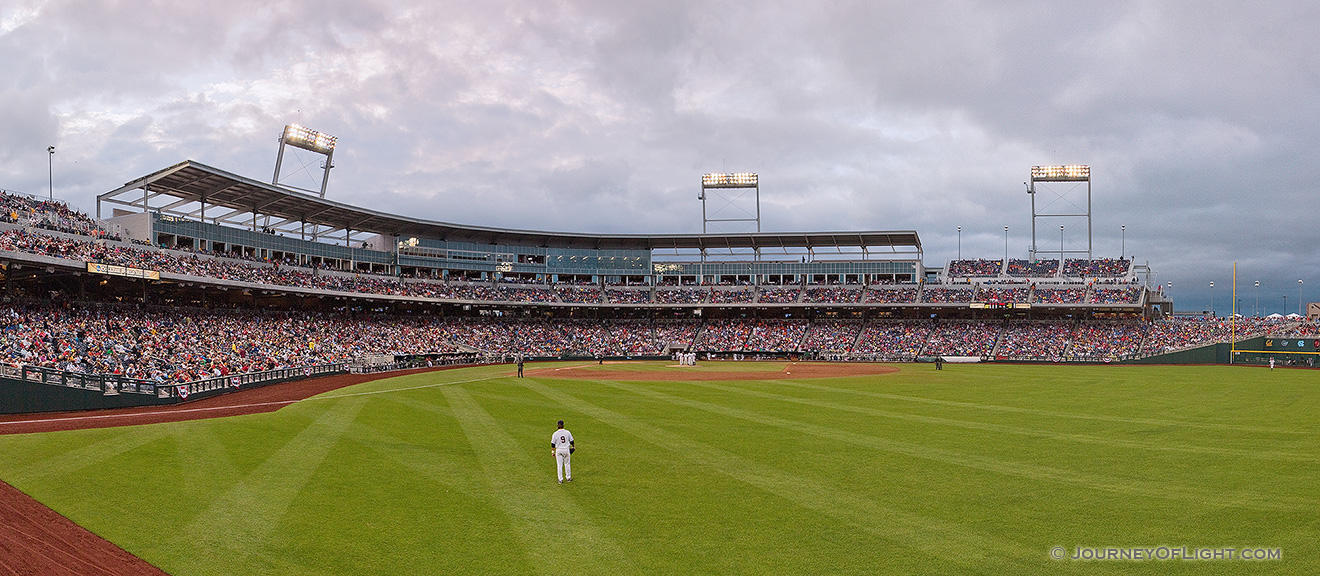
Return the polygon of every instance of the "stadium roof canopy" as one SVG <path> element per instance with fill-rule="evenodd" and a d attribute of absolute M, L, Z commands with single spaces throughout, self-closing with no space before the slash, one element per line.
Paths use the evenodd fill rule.
<path fill-rule="evenodd" d="M 913 255 L 920 259 L 922 248 L 916 231 L 885 231 L 647 235 L 563 233 L 460 225 L 389 214 L 325 199 L 318 196 L 247 178 L 189 160 L 134 180 L 97 197 L 97 218 L 101 217 L 101 204 L 127 207 L 129 212 L 155 212 L 173 216 L 255 229 L 264 217 L 268 222 L 261 227 L 297 235 L 308 226 L 316 226 L 318 238 L 351 240 L 354 235 L 373 234 L 403 238 L 416 237 L 455 242 L 564 248 L 657 250 L 812 249 L 859 248 L 867 253 Z"/>

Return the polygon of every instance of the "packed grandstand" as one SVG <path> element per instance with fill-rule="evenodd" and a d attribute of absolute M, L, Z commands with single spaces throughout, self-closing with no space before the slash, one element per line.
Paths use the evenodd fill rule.
<path fill-rule="evenodd" d="M 314 251 L 254 249 L 264 232 L 236 230 L 200 219 L 196 239 L 135 228 L 126 232 L 64 204 L 0 192 L 0 254 L 7 286 L 0 316 L 3 362 L 10 367 L 36 367 L 79 374 L 102 374 L 172 384 L 230 375 L 402 355 L 470 354 L 482 357 L 631 358 L 695 351 L 715 357 L 796 357 L 841 360 L 909 361 L 930 356 L 1046 361 L 1108 361 L 1155 355 L 1253 335 L 1316 335 L 1320 330 L 1305 320 L 1245 318 L 1167 318 L 1153 302 L 1160 296 L 1140 280 L 1130 259 L 956 260 L 931 274 L 916 257 L 899 263 L 847 263 L 850 268 L 797 260 L 762 265 L 759 273 L 743 274 L 736 265 L 705 268 L 735 273 L 665 274 L 707 265 L 649 262 L 626 273 L 518 274 L 510 263 L 449 255 L 432 267 L 395 265 L 363 265 L 332 258 L 308 258 Z M 524 260 L 542 266 L 555 252 L 542 249 Z M 156 223 L 166 217 L 144 211 Z"/>

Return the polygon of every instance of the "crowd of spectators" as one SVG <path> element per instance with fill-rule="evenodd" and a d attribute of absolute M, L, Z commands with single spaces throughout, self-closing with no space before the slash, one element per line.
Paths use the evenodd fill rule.
<path fill-rule="evenodd" d="M 78 306 L 24 301 L 0 306 L 0 353 L 7 364 L 43 367 L 84 373 L 111 374 L 166 383 L 186 382 L 217 376 L 337 362 L 404 349 L 414 353 L 449 353 L 457 350 L 429 319 L 350 317 L 324 314 L 191 311 L 185 315 L 174 309 L 146 309 L 124 306 Z"/>
<path fill-rule="evenodd" d="M 1003 268 L 1003 260 L 995 260 L 978 259 L 974 260 L 953 260 L 949 262 L 946 274 L 947 277 L 988 277 L 999 276 Z"/>
<path fill-rule="evenodd" d="M 560 286 L 555 289 L 560 302 L 571 303 L 601 303 L 602 292 L 599 288 L 579 286 Z"/>
<path fill-rule="evenodd" d="M 1033 300 L 1035 303 L 1054 304 L 1079 304 L 1085 301 L 1087 290 L 1084 288 L 1042 288 L 1038 286 L 1033 289 Z"/>
<path fill-rule="evenodd" d="M 660 320 L 654 324 L 654 340 L 661 346 L 686 348 L 690 347 L 700 327 L 700 323 L 695 321 Z"/>
<path fill-rule="evenodd" d="M 880 321 L 868 323 L 862 330 L 852 351 L 853 356 L 887 358 L 913 358 L 920 354 L 930 335 L 932 323 L 924 321 Z"/>
<path fill-rule="evenodd" d="M 694 345 L 694 349 L 706 351 L 742 351 L 753 328 L 753 324 L 745 320 L 708 320 L 698 335 L 698 342 Z"/>
<path fill-rule="evenodd" d="M 758 301 L 762 303 L 789 303 L 796 302 L 800 291 L 796 288 L 766 287 L 761 287 L 758 297 Z"/>
<path fill-rule="evenodd" d="M 605 292 L 606 300 L 611 303 L 630 304 L 638 304 L 650 302 L 650 289 L 613 289 L 607 288 Z"/>
<path fill-rule="evenodd" d="M 1139 351 L 1145 333 L 1145 325 L 1127 322 L 1115 322 L 1113 323 L 1084 323 L 1077 326 L 1074 332 L 1072 343 L 1067 353 L 1069 358 L 1119 358 L 1134 355 Z"/>
<path fill-rule="evenodd" d="M 914 288 L 882 288 L 868 287 L 865 292 L 864 302 L 873 303 L 901 304 L 908 303 L 916 303 L 918 291 Z"/>
<path fill-rule="evenodd" d="M 1056 275 L 1059 270 L 1059 260 L 1055 259 L 1045 260 L 1032 260 L 1010 259 L 1007 268 L 1007 275 L 1017 277 L 1051 277 Z"/>
<path fill-rule="evenodd" d="M 74 209 L 62 201 L 44 200 L 0 190 L 0 221 L 23 226 L 92 237 L 119 240 L 118 236 L 109 233 L 94 220 L 84 213 Z"/>
<path fill-rule="evenodd" d="M 1259 318 L 1179 317 L 1157 321 L 1151 325 L 1145 338 L 1142 353 L 1149 355 L 1231 341 L 1235 334 L 1238 339 L 1264 335 L 1286 334 L 1297 336 L 1308 336 L 1313 335 L 1302 329 L 1296 328 L 1303 325 L 1295 322 L 1283 322 Z"/>
<path fill-rule="evenodd" d="M 996 356 L 1008 359 L 1045 359 L 1049 360 L 1062 358 L 1072 337 L 1072 324 L 1065 322 L 1027 322 L 1015 321 L 1006 326 L 1000 340 Z"/>
<path fill-rule="evenodd" d="M 924 355 L 947 356 L 973 356 L 982 357 L 990 355 L 995 345 L 1001 327 L 1000 323 L 950 321 L 936 324 L 928 340 L 924 351 Z"/>
<path fill-rule="evenodd" d="M 834 353 L 846 353 L 850 351 L 862 327 L 862 322 L 850 321 L 817 320 L 813 323 L 802 342 L 801 347 L 803 351 Z"/>
<path fill-rule="evenodd" d="M 754 294 L 751 288 L 721 289 L 716 288 L 711 291 L 710 302 L 727 304 L 734 303 L 749 303 L 753 301 Z"/>
<path fill-rule="evenodd" d="M 773 319 L 756 321 L 752 322 L 752 328 L 744 346 L 744 350 L 763 352 L 787 352 L 798 351 L 799 347 L 808 328 L 808 322 L 804 320 Z"/>
<path fill-rule="evenodd" d="M 665 304 L 692 304 L 704 302 L 706 297 L 710 290 L 705 288 L 671 288 L 657 287 L 654 293 L 655 302 Z"/>
<path fill-rule="evenodd" d="M 968 303 L 972 301 L 973 293 L 973 289 L 969 288 L 952 288 L 936 287 L 926 286 L 922 293 L 922 298 L 923 302 L 932 303 Z"/>
<path fill-rule="evenodd" d="M 1066 259 L 1064 266 L 1064 275 L 1071 277 L 1117 277 L 1126 276 L 1130 271 L 1132 261 L 1127 259 L 1106 259 Z"/>
<path fill-rule="evenodd" d="M 803 294 L 803 302 L 816 303 L 852 303 L 857 302 L 861 294 L 861 290 L 856 288 L 834 287 L 808 287 Z"/>
<path fill-rule="evenodd" d="M 1144 290 L 1141 286 L 1132 286 L 1125 288 L 1093 288 L 1090 302 L 1100 304 L 1117 304 L 1138 303 Z"/>
<path fill-rule="evenodd" d="M 650 302 L 650 289 L 601 289 L 595 286 L 523 284 L 441 281 L 368 274 L 333 272 L 254 260 L 251 255 L 233 254 L 234 258 L 68 236 L 12 228 L 0 233 L 0 250 L 12 250 L 73 260 L 103 263 L 192 276 L 265 285 L 404 296 L 477 301 L 548 303 Z M 654 290 L 654 302 L 670 304 L 695 304 L 707 301 L 724 304 L 797 302 L 800 297 L 811 303 L 849 303 L 861 298 L 868 303 L 908 303 L 916 301 L 916 288 L 871 287 L 865 290 L 837 286 L 808 288 L 786 287 L 736 288 L 679 288 L 659 287 Z M 1116 288 L 1095 287 L 1088 302 L 1086 288 L 1034 288 L 1034 302 L 1047 304 L 1116 303 L 1138 303 L 1143 287 L 1120 282 Z M 971 303 L 974 289 L 945 286 L 927 286 L 922 293 L 924 303 Z M 981 288 L 978 301 L 1025 301 L 1021 288 Z M 1091 262 L 1130 263 L 1116 260 Z"/>
<path fill-rule="evenodd" d="M 0 361 L 13 365 L 39 366 L 76 372 L 109 374 L 172 383 L 240 373 L 347 361 L 372 355 L 446 353 L 468 351 L 535 356 L 657 356 L 672 348 L 725 352 L 807 352 L 902 360 L 919 356 L 996 356 L 1008 359 L 1117 359 L 1141 353 L 1156 354 L 1225 341 L 1263 335 L 1320 338 L 1320 325 L 1308 321 L 1253 318 L 1179 318 L 1148 323 L 1136 321 L 1033 321 L 987 322 L 950 320 L 829 320 L 767 319 L 661 320 L 640 319 L 517 319 L 501 317 L 450 318 L 430 316 L 183 309 L 112 304 L 79 304 L 16 300 L 0 306 Z"/>
<path fill-rule="evenodd" d="M 975 297 L 978 302 L 1027 302 L 1030 294 L 1030 289 L 1019 287 L 1009 288 L 989 287 L 981 286 Z"/>

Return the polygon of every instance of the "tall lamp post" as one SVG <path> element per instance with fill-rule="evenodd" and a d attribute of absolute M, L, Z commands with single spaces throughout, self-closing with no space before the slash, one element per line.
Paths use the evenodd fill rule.
<path fill-rule="evenodd" d="M 1210 309 L 1212 317 L 1216 316 L 1214 309 L 1214 283 L 1212 280 L 1209 284 L 1210 290 Z"/>
<path fill-rule="evenodd" d="M 55 147 L 52 145 L 47 147 L 48 155 L 48 180 L 50 200 L 53 201 L 53 156 L 55 152 Z"/>
<path fill-rule="evenodd" d="M 1005 235 L 1005 259 L 1004 257 L 1005 264 L 1007 264 L 1008 256 L 1008 235 L 1009 227 L 1005 225 L 1004 229 Z"/>
<path fill-rule="evenodd" d="M 1123 260 L 1125 255 L 1125 232 L 1126 226 L 1122 224 L 1121 229 L 1121 247 L 1120 260 Z"/>
<path fill-rule="evenodd" d="M 1299 293 L 1297 301 L 1298 303 L 1298 314 L 1300 317 L 1303 313 L 1302 296 L 1303 279 L 1298 280 L 1299 289 Z"/>
<path fill-rule="evenodd" d="M 957 229 L 958 247 L 958 260 L 962 261 L 961 260 L 961 231 L 962 227 L 958 225 Z"/>
<path fill-rule="evenodd" d="M 1260 281 L 1255 281 L 1254 288 L 1254 292 L 1255 300 L 1253 316 L 1259 317 L 1260 313 L 1259 306 L 1259 291 Z"/>

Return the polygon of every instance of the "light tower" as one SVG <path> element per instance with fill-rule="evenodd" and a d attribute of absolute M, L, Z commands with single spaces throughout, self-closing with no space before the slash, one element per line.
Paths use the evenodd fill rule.
<path fill-rule="evenodd" d="M 280 180 L 282 163 L 286 146 L 291 146 L 324 155 L 325 159 L 322 165 L 323 173 L 319 195 L 324 199 L 330 173 L 333 166 L 332 160 L 337 138 L 333 136 L 295 124 L 285 126 L 280 138 L 280 144 L 272 184 L 281 186 Z M 311 193 L 318 193 L 312 190 L 287 185 L 283 187 L 291 188 Z"/>
<path fill-rule="evenodd" d="M 1056 165 L 1052 166 L 1032 166 L 1027 192 L 1031 197 L 1032 219 L 1032 260 L 1036 259 L 1038 251 L 1037 237 L 1038 221 L 1042 220 L 1085 221 L 1087 236 L 1086 246 L 1065 251 L 1061 243 L 1059 258 L 1062 264 L 1068 254 L 1084 255 L 1088 261 L 1092 256 L 1091 180 L 1089 165 Z M 1047 194 L 1046 198 L 1038 204 L 1037 193 Z"/>
<path fill-rule="evenodd" d="M 761 231 L 758 175 L 754 173 L 709 173 L 703 175 L 701 192 L 698 199 L 702 201 L 703 225 L 703 234 L 708 232 L 708 224 L 714 222 L 755 222 L 757 232 Z M 708 210 L 708 199 L 716 205 L 713 211 Z M 749 191 L 753 192 L 753 197 L 749 199 L 747 195 Z"/>

